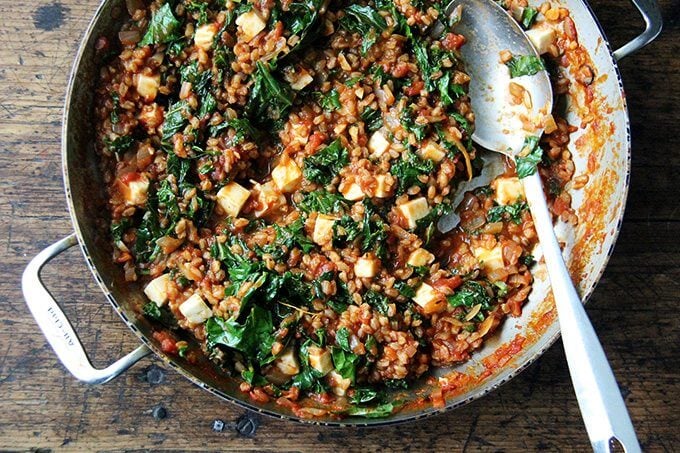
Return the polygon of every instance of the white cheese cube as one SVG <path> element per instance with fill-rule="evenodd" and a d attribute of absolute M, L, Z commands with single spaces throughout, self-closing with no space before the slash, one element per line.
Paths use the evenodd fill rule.
<path fill-rule="evenodd" d="M 387 183 L 387 175 L 375 175 L 376 183 L 376 187 L 374 195 L 378 198 L 387 198 L 390 196 L 391 188 Z"/>
<path fill-rule="evenodd" d="M 412 298 L 414 302 L 422 308 L 425 314 L 430 314 L 442 311 L 446 306 L 445 296 L 427 283 L 423 283 L 417 290 L 415 296 Z"/>
<path fill-rule="evenodd" d="M 293 90 L 298 91 L 302 90 L 314 80 L 311 74 L 306 70 L 302 68 L 297 69 L 293 67 L 284 68 L 284 78 L 290 85 Z"/>
<path fill-rule="evenodd" d="M 284 155 L 278 165 L 272 170 L 272 179 L 281 192 L 286 193 L 295 191 L 302 180 L 302 171 L 296 163 L 286 155 Z"/>
<path fill-rule="evenodd" d="M 333 227 L 334 223 L 337 219 L 331 216 L 323 214 L 318 214 L 316 219 L 314 228 L 312 238 L 314 242 L 320 245 L 324 245 L 332 240 L 333 232 Z"/>
<path fill-rule="evenodd" d="M 539 54 L 544 54 L 549 52 L 551 44 L 553 44 L 555 40 L 555 31 L 549 27 L 545 26 L 538 28 L 533 28 L 525 32 L 527 36 L 536 49 Z"/>
<path fill-rule="evenodd" d="M 249 42 L 263 30 L 265 29 L 266 23 L 257 10 L 251 8 L 251 10 L 238 16 L 235 22 L 240 27 L 244 40 Z"/>
<path fill-rule="evenodd" d="M 212 316 L 212 311 L 205 303 L 199 293 L 195 293 L 191 296 L 179 306 L 179 310 L 191 324 L 200 324 L 204 322 Z"/>
<path fill-rule="evenodd" d="M 433 141 L 429 141 L 418 150 L 417 154 L 419 154 L 421 158 L 433 160 L 435 162 L 439 162 L 445 158 L 446 154 L 444 149 L 437 143 Z"/>
<path fill-rule="evenodd" d="M 127 205 L 141 206 L 145 204 L 147 200 L 149 181 L 147 177 L 143 174 L 133 172 L 124 175 L 118 179 L 117 186 Z"/>
<path fill-rule="evenodd" d="M 258 208 L 254 213 L 256 217 L 261 217 L 273 211 L 286 204 L 285 196 L 282 194 L 277 186 L 272 180 L 264 184 L 256 184 L 255 189 L 257 193 Z"/>
<path fill-rule="evenodd" d="M 416 221 L 428 215 L 430 209 L 425 197 L 420 197 L 396 207 L 407 221 L 408 228 L 413 230 L 417 225 Z"/>
<path fill-rule="evenodd" d="M 386 139 L 386 132 L 384 129 L 380 129 L 373 133 L 369 140 L 368 144 L 368 148 L 372 157 L 377 158 L 384 154 L 388 150 L 390 146 L 390 142 Z"/>
<path fill-rule="evenodd" d="M 510 8 L 510 12 L 512 16 L 517 22 L 521 22 L 525 8 L 520 6 L 513 6 Z"/>
<path fill-rule="evenodd" d="M 355 262 L 354 269 L 355 276 L 362 278 L 372 278 L 378 273 L 380 265 L 380 261 L 376 258 L 362 257 Z"/>
<path fill-rule="evenodd" d="M 135 86 L 138 93 L 143 97 L 146 102 L 150 102 L 154 100 L 157 94 L 160 83 L 160 75 L 155 75 L 151 76 L 143 74 L 138 74 L 135 78 Z"/>
<path fill-rule="evenodd" d="M 429 265 L 433 262 L 435 258 L 433 254 L 423 248 L 418 248 L 411 253 L 408 258 L 407 264 L 411 266 L 417 267 Z"/>
<path fill-rule="evenodd" d="M 144 292 L 147 297 L 159 307 L 163 306 L 168 300 L 168 285 L 171 279 L 169 274 L 164 274 L 149 282 L 144 289 Z"/>
<path fill-rule="evenodd" d="M 523 201 L 525 198 L 523 186 L 518 177 L 501 177 L 494 180 L 491 185 L 495 192 L 494 199 L 500 205 L 507 205 L 516 203 L 518 201 Z"/>
<path fill-rule="evenodd" d="M 309 362 L 310 366 L 316 370 L 324 375 L 328 374 L 333 368 L 331 353 L 327 350 L 319 347 L 313 346 L 309 346 L 307 352 L 308 350 Z"/>
<path fill-rule="evenodd" d="M 216 196 L 217 202 L 227 215 L 231 217 L 237 217 L 240 211 L 250 196 L 250 191 L 249 191 L 237 183 L 231 182 L 220 189 Z"/>
<path fill-rule="evenodd" d="M 479 262 L 482 268 L 487 272 L 504 267 L 505 266 L 503 258 L 502 248 L 500 244 L 497 244 L 494 248 L 490 249 L 479 247 L 473 248 L 473 253 Z"/>
<path fill-rule="evenodd" d="M 196 46 L 203 49 L 207 51 L 212 47 L 214 38 L 217 33 L 217 24 L 205 24 L 196 29 L 194 37 L 194 41 Z"/>
<path fill-rule="evenodd" d="M 299 363 L 295 349 L 291 347 L 284 350 L 277 358 L 274 363 L 276 368 L 284 374 L 290 376 L 294 376 L 300 372 L 300 368 Z"/>
<path fill-rule="evenodd" d="M 347 200 L 353 201 L 357 201 L 363 199 L 365 195 L 361 188 L 360 184 L 354 183 L 348 184 L 344 184 L 340 191 Z"/>
<path fill-rule="evenodd" d="M 344 396 L 349 388 L 351 384 L 351 379 L 347 378 L 343 378 L 337 371 L 333 370 L 327 375 L 327 381 L 330 386 L 333 393 L 338 396 Z"/>

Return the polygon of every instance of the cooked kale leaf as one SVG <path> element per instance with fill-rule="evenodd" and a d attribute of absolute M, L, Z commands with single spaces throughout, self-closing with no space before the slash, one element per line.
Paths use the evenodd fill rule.
<path fill-rule="evenodd" d="M 398 182 L 397 193 L 400 194 L 405 193 L 408 188 L 415 185 L 423 188 L 425 184 L 420 181 L 419 176 L 424 175 L 428 175 L 434 171 L 434 164 L 432 160 L 426 160 L 421 158 L 411 151 L 407 151 L 402 158 L 392 165 L 390 171 L 393 176 L 397 178 Z"/>
<path fill-rule="evenodd" d="M 511 78 L 513 78 L 527 75 L 531 76 L 536 74 L 542 70 L 545 70 L 545 66 L 541 58 L 534 55 L 520 55 L 514 56 L 506 63 L 510 71 Z"/>
<path fill-rule="evenodd" d="M 161 44 L 168 43 L 177 38 L 176 33 L 181 24 L 175 17 L 169 3 L 166 3 L 154 13 L 153 13 L 146 32 L 138 46 L 144 46 L 154 44 Z"/>
<path fill-rule="evenodd" d="M 537 165 L 541 162 L 543 155 L 543 150 L 538 145 L 539 137 L 533 136 L 528 136 L 525 140 L 522 150 L 516 158 L 516 171 L 519 178 L 521 179 L 534 174 L 537 170 Z"/>
<path fill-rule="evenodd" d="M 336 139 L 332 143 L 313 155 L 305 158 L 303 172 L 306 179 L 310 181 L 325 185 L 329 184 L 332 180 L 349 161 L 349 155 L 347 149 L 342 146 L 340 139 Z"/>

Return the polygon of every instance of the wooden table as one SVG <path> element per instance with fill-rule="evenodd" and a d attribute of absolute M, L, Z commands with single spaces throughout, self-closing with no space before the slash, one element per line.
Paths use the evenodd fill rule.
<path fill-rule="evenodd" d="M 0 449 L 63 448 L 78 450 L 171 449 L 345 450 L 350 448 L 375 451 L 383 449 L 440 450 L 587 450 L 589 445 L 572 389 L 560 343 L 517 378 L 489 396 L 453 412 L 416 423 L 381 429 L 326 429 L 270 419 L 257 419 L 197 388 L 171 370 L 164 370 L 158 360 L 147 359 L 119 379 L 102 386 L 87 386 L 76 381 L 60 366 L 29 314 L 19 289 L 20 274 L 29 259 L 45 246 L 72 232 L 64 198 L 60 166 L 60 127 L 66 80 L 79 40 L 99 0 L 21 2 L 0 0 L 0 248 L 5 250 L 0 269 L 5 276 L 0 282 Z M 633 130 L 633 172 L 627 211 L 618 245 L 588 309 L 622 389 L 642 445 L 648 451 L 674 450 L 680 443 L 679 377 L 680 221 L 678 178 L 680 171 L 680 109 L 680 9 L 676 0 L 663 0 L 665 31 L 655 43 L 622 63 Z M 74 248 L 48 267 L 46 281 L 71 317 L 96 364 L 100 366 L 134 348 L 139 343 L 105 301 L 78 251 Z M 596 0 L 594 6 L 615 46 L 632 37 L 641 25 L 632 5 L 618 0 Z"/>

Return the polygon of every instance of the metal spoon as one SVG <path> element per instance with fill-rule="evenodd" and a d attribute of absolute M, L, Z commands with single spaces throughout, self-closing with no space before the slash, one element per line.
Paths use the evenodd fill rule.
<path fill-rule="evenodd" d="M 640 451 L 635 432 L 617 384 L 600 343 L 572 282 L 554 232 L 552 218 L 548 210 L 539 173 L 521 179 L 543 252 L 558 313 L 563 343 L 573 384 L 584 422 L 594 451 L 608 452 L 617 440 L 628 453 Z M 500 60 L 500 52 L 507 49 L 513 55 L 538 55 L 528 38 L 508 13 L 492 0 L 454 0 L 447 8 L 447 15 L 460 14 L 460 21 L 455 29 L 469 39 L 461 50 L 463 58 L 468 64 L 467 69 L 471 77 L 470 92 L 472 107 L 476 117 L 474 141 L 485 148 L 514 158 L 521 149 L 527 135 L 541 136 L 542 129 L 527 133 L 519 122 L 520 107 L 511 105 L 508 95 L 510 79 L 508 68 Z M 513 78 L 513 82 L 520 84 L 529 92 L 532 102 L 528 112 L 529 117 L 540 117 L 552 111 L 552 90 L 546 70 L 533 75 Z"/>

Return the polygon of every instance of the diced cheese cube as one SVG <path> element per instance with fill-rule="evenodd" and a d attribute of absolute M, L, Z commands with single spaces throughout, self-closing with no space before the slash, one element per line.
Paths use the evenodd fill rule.
<path fill-rule="evenodd" d="M 170 274 L 163 274 L 155 279 L 148 283 L 144 289 L 144 292 L 147 297 L 159 307 L 163 306 L 168 300 L 168 285 L 171 281 Z"/>
<path fill-rule="evenodd" d="M 511 6 L 510 12 L 512 16 L 517 22 L 521 22 L 525 8 L 520 6 Z"/>
<path fill-rule="evenodd" d="M 191 296 L 179 306 L 179 310 L 191 324 L 200 324 L 204 322 L 212 316 L 212 311 L 205 303 L 199 293 L 195 293 Z"/>
<path fill-rule="evenodd" d="M 375 276 L 378 272 L 380 265 L 378 258 L 362 257 L 355 262 L 354 269 L 355 276 L 362 278 L 371 278 Z"/>
<path fill-rule="evenodd" d="M 250 196 L 250 191 L 249 191 L 237 183 L 231 182 L 220 189 L 216 196 L 217 202 L 227 215 L 231 217 L 237 217 L 240 211 Z"/>
<path fill-rule="evenodd" d="M 314 80 L 312 76 L 306 69 L 302 68 L 297 69 L 291 66 L 284 68 L 284 78 L 290 85 L 293 90 L 298 91 L 302 90 Z"/>
<path fill-rule="evenodd" d="M 295 191 L 302 180 L 303 175 L 298 165 L 285 154 L 284 155 L 278 165 L 272 170 L 272 179 L 281 192 L 286 193 Z"/>
<path fill-rule="evenodd" d="M 445 309 L 446 305 L 445 296 L 427 283 L 423 283 L 417 290 L 415 296 L 413 297 L 413 301 L 422 308 L 425 314 L 430 314 L 439 312 Z"/>
<path fill-rule="evenodd" d="M 411 253 L 408 258 L 407 264 L 411 266 L 417 267 L 429 265 L 433 262 L 435 258 L 433 254 L 423 248 L 418 248 Z"/>
<path fill-rule="evenodd" d="M 416 221 L 428 215 L 430 209 L 425 197 L 420 197 L 398 206 L 397 208 L 407 221 L 408 228 L 413 230 L 417 225 Z"/>
<path fill-rule="evenodd" d="M 251 10 L 238 16 L 235 22 L 240 27 L 244 40 L 249 42 L 263 30 L 265 29 L 266 23 L 257 10 L 251 8 Z"/>
<path fill-rule="evenodd" d="M 323 375 L 328 374 L 333 368 L 331 353 L 327 350 L 319 347 L 314 346 L 310 346 L 307 350 L 308 351 L 309 361 L 310 366 L 319 372 Z"/>
<path fill-rule="evenodd" d="M 374 195 L 378 198 L 389 198 L 391 189 L 388 185 L 386 181 L 387 179 L 387 175 L 375 175 L 376 183 L 376 187 Z"/>
<path fill-rule="evenodd" d="M 265 376 L 269 381 L 277 385 L 282 385 L 289 381 L 292 377 L 300 372 L 299 362 L 294 349 L 289 347 L 284 350 L 278 357 L 266 373 Z"/>
<path fill-rule="evenodd" d="M 126 204 L 129 205 L 140 206 L 146 204 L 149 185 L 149 180 L 144 174 L 136 173 L 127 173 L 118 179 L 118 186 L 121 194 L 125 200 Z"/>
<path fill-rule="evenodd" d="M 418 155 L 419 154 L 421 158 L 433 160 L 435 162 L 440 162 L 446 155 L 446 153 L 442 147 L 437 143 L 433 141 L 429 141 L 418 150 Z"/>
<path fill-rule="evenodd" d="M 300 372 L 300 368 L 298 359 L 294 348 L 288 347 L 279 355 L 275 361 L 275 365 L 282 373 L 290 376 L 294 376 Z"/>
<path fill-rule="evenodd" d="M 349 388 L 352 382 L 350 378 L 343 378 L 337 371 L 333 370 L 327 375 L 327 381 L 330 386 L 333 393 L 338 396 L 344 396 Z"/>
<path fill-rule="evenodd" d="M 313 241 L 319 245 L 323 245 L 331 241 L 333 234 L 333 227 L 334 223 L 337 219 L 331 216 L 323 214 L 318 214 L 316 219 L 312 237 Z"/>
<path fill-rule="evenodd" d="M 368 148 L 370 152 L 372 157 L 376 158 L 381 156 L 383 154 L 388 150 L 390 146 L 390 142 L 386 139 L 386 133 L 384 129 L 380 129 L 373 133 L 369 140 L 368 144 Z"/>
<path fill-rule="evenodd" d="M 196 46 L 203 49 L 207 51 L 212 47 L 214 38 L 218 30 L 216 24 L 205 24 L 196 29 L 194 37 L 194 41 Z"/>
<path fill-rule="evenodd" d="M 363 199 L 365 195 L 359 184 L 353 182 L 353 183 L 343 185 L 342 189 L 340 191 L 347 200 L 353 201 L 357 201 Z"/>
<path fill-rule="evenodd" d="M 277 186 L 272 180 L 264 184 L 256 184 L 255 188 L 257 192 L 258 209 L 254 213 L 256 217 L 261 217 L 273 211 L 286 204 L 285 196 L 282 194 Z"/>
<path fill-rule="evenodd" d="M 527 36 L 536 49 L 539 54 L 544 54 L 549 52 L 551 44 L 553 44 L 555 40 L 555 30 L 549 27 L 545 26 L 538 28 L 533 28 L 525 32 Z"/>
<path fill-rule="evenodd" d="M 488 272 L 505 266 L 503 258 L 502 247 L 498 243 L 494 248 L 490 249 L 479 247 L 473 248 L 473 253 L 481 265 L 484 270 Z"/>
<path fill-rule="evenodd" d="M 157 94 L 160 83 L 160 75 L 155 75 L 151 76 L 143 74 L 138 74 L 135 79 L 135 84 L 137 92 L 143 97 L 146 102 L 150 102 L 154 100 Z"/>
<path fill-rule="evenodd" d="M 494 200 L 500 205 L 507 205 L 516 203 L 518 201 L 523 201 L 525 198 L 523 186 L 518 177 L 501 177 L 494 180 L 491 185 L 495 193 Z"/>

